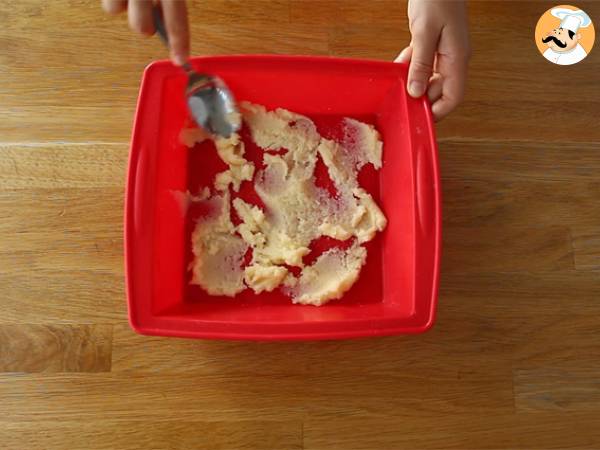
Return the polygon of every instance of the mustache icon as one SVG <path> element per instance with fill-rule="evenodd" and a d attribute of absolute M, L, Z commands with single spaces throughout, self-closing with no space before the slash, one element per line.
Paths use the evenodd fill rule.
<path fill-rule="evenodd" d="M 548 36 L 542 39 L 543 44 L 544 43 L 547 43 L 551 41 L 553 41 L 557 46 L 561 48 L 565 48 L 567 45 L 567 44 L 562 42 L 557 38 L 554 36 Z"/>

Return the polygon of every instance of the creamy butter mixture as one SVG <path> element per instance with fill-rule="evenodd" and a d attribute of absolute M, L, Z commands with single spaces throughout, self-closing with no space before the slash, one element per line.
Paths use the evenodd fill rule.
<path fill-rule="evenodd" d="M 254 164 L 244 158 L 244 144 L 237 133 L 228 139 L 214 139 L 219 157 L 228 165 L 228 169 L 216 175 L 213 196 L 203 200 L 210 212 L 198 222 L 192 236 L 194 257 L 192 283 L 200 285 L 211 295 L 233 296 L 248 287 L 257 293 L 268 292 L 281 288 L 292 297 L 294 303 L 320 305 L 343 296 L 357 280 L 368 253 L 362 244 L 373 239 L 377 232 L 385 228 L 387 221 L 381 210 L 370 194 L 360 187 L 357 177 L 359 170 L 368 163 L 379 169 L 382 165 L 382 144 L 379 133 L 371 126 L 353 119 L 344 119 L 344 138 L 338 142 L 321 137 L 314 123 L 307 117 L 282 109 L 268 111 L 262 106 L 246 103 L 242 107 L 243 120 L 249 127 L 254 142 L 264 150 L 263 157 L 264 169 L 255 173 Z M 304 266 L 303 258 L 311 252 L 310 243 L 323 235 L 342 240 L 354 239 L 347 249 L 334 248 L 322 253 L 311 266 Z M 265 206 L 264 210 L 239 198 L 230 198 L 230 187 L 237 193 L 243 181 L 253 181 L 256 191 Z M 335 197 L 316 184 L 314 171 L 319 156 L 322 160 L 337 191 Z M 184 130 L 181 136 L 184 143 L 189 146 L 208 138 L 199 131 Z M 242 223 L 235 227 L 231 220 L 231 204 Z M 251 262 L 244 268 L 244 257 L 248 249 L 252 249 Z M 296 277 L 290 271 L 291 266 L 301 268 L 300 275 Z"/>
<path fill-rule="evenodd" d="M 234 296 L 245 288 L 243 281 L 244 273 L 242 266 L 244 256 L 248 248 L 248 244 L 235 233 L 235 229 L 230 218 L 230 196 L 228 191 L 221 194 L 217 194 L 205 201 L 210 211 L 198 222 L 192 235 L 193 250 L 195 257 L 192 267 L 192 283 L 200 285 L 211 295 Z"/>

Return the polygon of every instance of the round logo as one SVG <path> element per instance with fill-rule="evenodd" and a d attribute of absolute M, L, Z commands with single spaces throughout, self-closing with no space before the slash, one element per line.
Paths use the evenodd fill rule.
<path fill-rule="evenodd" d="M 567 5 L 560 5 L 547 10 L 540 18 L 535 29 L 535 42 L 540 53 L 550 62 L 560 65 L 570 65 L 575 64 L 585 59 L 592 49 L 595 39 L 595 30 L 590 16 L 584 11 L 575 6 Z"/>

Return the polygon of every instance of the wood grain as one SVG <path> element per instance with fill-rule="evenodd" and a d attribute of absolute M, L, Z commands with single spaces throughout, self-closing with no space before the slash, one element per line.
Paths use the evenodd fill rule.
<path fill-rule="evenodd" d="M 596 375 L 598 370 L 597 366 L 590 368 L 582 367 L 562 369 L 552 368 L 542 366 L 531 369 L 522 369 L 515 371 L 515 397 L 517 409 L 525 411 L 561 411 L 568 412 L 572 411 L 579 412 L 583 411 L 596 412 L 600 407 L 600 381 Z"/>
<path fill-rule="evenodd" d="M 61 143 L 53 145 L 46 144 L 10 145 L 0 145 L 0 189 L 9 190 L 41 188 L 45 189 L 86 188 L 114 188 L 125 179 L 125 167 L 128 155 L 128 146 L 124 144 L 74 144 Z"/>
<path fill-rule="evenodd" d="M 7 266 L 13 266 L 11 273 L 0 273 L 0 288 L 3 312 L 0 316 L 0 323 L 49 324 L 110 323 L 120 323 L 126 320 L 125 290 L 123 284 L 123 274 L 114 274 L 80 268 L 76 270 L 47 269 L 34 272 L 26 267 L 15 265 L 23 259 L 6 260 L 2 262 L 3 271 L 8 272 Z"/>
<path fill-rule="evenodd" d="M 0 440 L 6 450 L 20 450 L 25 447 L 32 450 L 44 450 L 50 448 L 62 448 L 67 441 L 69 449 L 111 450 L 124 448 L 140 450 L 155 449 L 185 450 L 190 448 L 212 450 L 250 449 L 277 450 L 282 449 L 297 450 L 302 449 L 301 422 L 260 421 L 253 420 L 243 421 L 198 421 L 184 418 L 180 420 L 159 420 L 151 422 L 135 420 L 127 421 L 116 421 L 102 420 L 90 422 L 72 421 L 63 421 L 58 424 L 51 422 L 24 422 L 0 423 Z"/>
<path fill-rule="evenodd" d="M 258 417 L 265 420 L 303 420 L 314 414 L 324 414 L 344 416 L 421 416 L 477 413 L 514 412 L 513 388 L 509 366 L 502 371 L 492 373 L 485 371 L 460 372 L 455 369 L 440 370 L 437 378 L 385 373 L 347 376 L 343 371 L 306 375 L 230 374 L 224 370 L 212 375 L 201 375 L 191 372 L 163 373 L 120 373 L 72 374 L 68 377 L 52 374 L 0 375 L 0 394 L 3 398 L 3 418 L 10 421 L 29 420 L 32 415 L 42 415 L 44 419 L 69 420 L 79 417 L 91 420 L 106 418 L 117 420 L 160 420 L 174 413 L 199 420 L 211 420 L 220 415 L 230 420 L 252 420 Z"/>
<path fill-rule="evenodd" d="M 575 268 L 583 270 L 600 270 L 600 234 L 596 225 L 591 225 L 583 224 L 580 226 L 575 226 L 572 233 L 573 235 L 573 245 L 575 256 Z"/>
<path fill-rule="evenodd" d="M 460 109 L 461 114 L 453 115 L 441 123 L 438 129 L 441 135 L 451 137 L 459 138 L 464 136 L 464 130 L 474 130 L 469 133 L 471 138 L 502 140 L 509 136 L 513 139 L 525 141 L 530 140 L 544 141 L 552 143 L 559 148 L 562 141 L 575 142 L 598 142 L 600 138 L 600 130 L 595 125 L 597 121 L 595 114 L 598 105 L 594 100 L 571 101 L 567 99 L 560 102 L 561 117 L 569 116 L 569 120 L 553 120 L 558 101 L 548 100 L 546 96 L 528 101 L 505 100 L 503 95 L 492 99 L 478 101 L 467 99 Z M 538 118 L 535 122 L 531 123 L 533 117 Z M 577 130 L 587 130 L 583 134 Z"/>
<path fill-rule="evenodd" d="M 342 342 L 258 343 L 198 341 L 139 336 L 128 327 L 123 270 L 123 192 L 132 120 L 143 67 L 167 54 L 159 39 L 134 36 L 127 28 L 126 16 L 105 16 L 96 0 L 23 0 L 0 3 L 0 340 L 0 448 L 15 449 L 369 449 L 501 449 L 600 448 L 600 202 L 600 50 L 596 47 L 583 62 L 570 68 L 550 65 L 538 54 L 533 39 L 534 23 L 551 4 L 540 1 L 471 0 L 469 6 L 473 54 L 465 103 L 437 127 L 444 203 L 444 245 L 438 319 L 428 334 Z M 193 54 L 252 53 L 291 53 L 393 59 L 410 40 L 404 0 L 189 0 Z M 600 2 L 592 0 L 577 3 L 594 18 L 600 17 Z"/>
<path fill-rule="evenodd" d="M 594 271 L 569 270 L 560 271 L 542 271 L 530 272 L 526 271 L 500 272 L 496 271 L 463 273 L 457 272 L 443 272 L 440 288 L 444 297 L 449 299 L 448 307 L 452 307 L 455 300 L 463 312 L 471 314 L 484 311 L 483 306 L 496 309 L 491 316 L 499 314 L 508 306 L 523 305 L 514 314 L 510 314 L 510 318 L 527 317 L 542 313 L 551 315 L 564 316 L 575 312 L 594 315 L 600 308 L 600 303 L 596 301 L 600 292 L 600 279 Z M 480 310 L 474 307 L 480 305 Z"/>
<path fill-rule="evenodd" d="M 490 339 L 483 339 L 480 334 L 482 320 L 469 315 L 457 320 L 457 313 L 445 312 L 440 317 L 439 326 L 429 335 L 418 338 L 412 337 L 391 337 L 371 342 L 367 340 L 340 342 L 289 344 L 284 343 L 244 344 L 243 349 L 233 360 L 230 356 L 232 352 L 240 349 L 241 344 L 227 343 L 206 343 L 183 340 L 176 341 L 155 337 L 147 338 L 136 335 L 125 325 L 115 327 L 112 372 L 117 373 L 171 373 L 190 372 L 201 375 L 212 375 L 220 373 L 286 377 L 300 374 L 313 377 L 324 376 L 336 376 L 342 373 L 361 378 L 385 373 L 395 377 L 400 375 L 426 381 L 454 375 L 458 377 L 473 371 L 474 361 L 478 359 L 487 364 L 478 370 L 479 374 L 503 372 L 511 356 L 509 352 L 510 324 L 503 328 L 507 336 L 504 343 L 498 342 L 495 348 L 491 348 Z M 453 341 L 459 357 L 447 348 L 449 340 Z M 255 362 L 258 357 L 265 365 L 258 368 Z M 449 368 L 440 373 L 443 362 Z M 488 351 L 482 355 L 482 347 Z M 380 358 L 383 354 L 388 356 L 384 359 Z"/>
<path fill-rule="evenodd" d="M 492 139 L 488 140 L 475 138 L 469 139 L 440 138 L 439 142 L 441 171 L 445 180 L 456 178 L 462 180 L 507 181 L 540 181 L 599 182 L 597 170 L 600 141 L 578 143 L 567 141 L 557 145 L 544 141 L 521 141 L 509 139 L 499 140 Z M 588 138 L 587 133 L 582 138 Z"/>
<path fill-rule="evenodd" d="M 15 324 L 2 324 L 0 328 L 0 372 L 23 372 L 27 373 L 48 372 L 110 372 L 111 365 L 112 325 L 50 326 Z"/>
<path fill-rule="evenodd" d="M 442 270 L 446 272 L 499 271 L 514 271 L 527 270 L 531 271 L 548 270 L 562 270 L 574 268 L 573 252 L 568 228 L 553 226 L 538 228 L 529 227 L 521 228 L 490 226 L 477 226 L 477 234 L 473 233 L 473 227 L 460 227 L 451 225 L 446 227 L 445 238 L 445 246 L 447 250 L 442 261 Z"/>
<path fill-rule="evenodd" d="M 331 28 L 332 24 L 339 25 L 361 25 L 367 23 L 375 23 L 380 26 L 387 25 L 398 28 L 398 24 L 406 23 L 406 6 L 403 2 L 395 0 L 375 0 L 369 3 L 369 7 L 357 2 L 341 0 L 289 0 L 291 23 L 317 23 Z"/>
<path fill-rule="evenodd" d="M 561 225 L 570 227 L 572 234 L 585 239 L 587 234 L 592 240 L 594 236 L 593 228 L 600 213 L 600 205 L 594 200 L 599 193 L 600 184 L 586 181 L 501 181 L 491 178 L 486 179 L 470 180 L 454 178 L 444 179 L 443 193 L 446 199 L 445 208 L 452 213 L 444 215 L 444 223 L 451 228 L 458 226 L 469 227 L 480 226 L 501 227 L 538 228 Z M 583 250 L 589 247 L 582 242 L 577 244 L 577 250 Z"/>
<path fill-rule="evenodd" d="M 597 418 L 591 418 L 584 414 L 573 415 L 541 413 L 537 414 L 500 415 L 449 417 L 441 418 L 434 423 L 429 419 L 407 421 L 402 419 L 355 419 L 309 420 L 305 425 L 305 448 L 313 450 L 337 449 L 352 450 L 363 450 L 368 448 L 389 449 L 403 448 L 436 449 L 490 449 L 511 448 L 570 449 L 595 448 L 600 436 L 597 426 L 600 422 Z M 590 430 L 581 423 L 596 425 L 595 429 Z"/>

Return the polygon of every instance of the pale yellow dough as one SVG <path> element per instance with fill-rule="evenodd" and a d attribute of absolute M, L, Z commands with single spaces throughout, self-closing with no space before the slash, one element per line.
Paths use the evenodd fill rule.
<path fill-rule="evenodd" d="M 339 299 L 351 288 L 358 278 L 362 267 L 366 261 L 367 253 L 365 248 L 356 244 L 346 250 L 335 248 L 329 250 L 320 255 L 313 265 L 304 268 L 296 286 L 291 289 L 294 303 L 315 305 L 320 306 L 333 299 Z"/>
<path fill-rule="evenodd" d="M 234 296 L 245 288 L 243 281 L 244 276 L 243 261 L 248 245 L 243 239 L 236 235 L 234 226 L 230 219 L 230 200 L 229 191 L 220 195 L 216 195 L 205 201 L 205 205 L 211 211 L 197 223 L 192 235 L 193 252 L 195 257 L 192 266 L 192 284 L 197 284 L 201 286 L 211 295 Z"/>
<path fill-rule="evenodd" d="M 206 132 L 199 128 L 184 128 L 180 133 L 179 138 L 181 142 L 185 145 L 190 148 L 194 147 L 197 143 L 201 143 L 209 138 L 209 136 Z"/>
<path fill-rule="evenodd" d="M 201 202 L 207 200 L 210 196 L 210 189 L 206 187 L 200 191 L 198 195 L 193 195 L 188 191 L 171 191 L 174 198 L 178 204 L 181 210 L 183 216 L 185 216 L 191 203 L 196 203 Z"/>
<path fill-rule="evenodd" d="M 218 203 L 218 213 L 198 223 L 193 238 L 195 258 L 193 264 L 194 276 L 192 282 L 199 284 L 211 294 L 234 295 L 244 289 L 244 284 L 258 293 L 282 287 L 292 296 L 294 303 L 321 305 L 333 299 L 339 299 L 348 291 L 358 278 L 367 256 L 366 249 L 360 245 L 371 240 L 386 227 L 387 219 L 370 194 L 359 186 L 357 172 L 367 163 L 378 169 L 382 167 L 382 141 L 374 127 L 352 119 L 344 119 L 345 135 L 340 143 L 321 137 L 314 123 L 307 117 L 281 109 L 267 111 L 262 105 L 242 104 L 242 114 L 256 144 L 266 151 L 263 155 L 264 169 L 255 174 L 255 166 L 244 158 L 244 145 L 239 136 L 215 140 L 217 152 L 229 168 L 215 177 L 215 188 L 218 193 L 206 201 Z M 265 211 L 238 198 L 233 199 L 232 204 L 241 223 L 235 228 L 230 219 L 229 202 L 229 185 L 237 193 L 242 182 L 253 180 L 257 192 L 266 207 Z M 310 253 L 310 243 L 321 236 L 328 236 L 343 241 L 354 238 L 354 243 L 346 249 L 333 248 L 320 255 L 312 265 L 304 267 L 303 258 Z M 320 155 L 337 190 L 337 197 L 316 185 L 314 171 Z M 246 268 L 242 269 L 242 260 L 248 248 L 252 248 L 252 260 Z M 296 277 L 285 266 L 294 266 L 302 269 L 300 276 Z M 189 141 L 200 137 L 192 133 L 185 136 Z"/>
<path fill-rule="evenodd" d="M 254 264 L 245 268 L 245 283 L 258 294 L 264 291 L 271 292 L 282 283 L 288 274 L 288 270 L 284 267 L 271 265 L 265 266 L 258 264 Z"/>
<path fill-rule="evenodd" d="M 215 145 L 219 156 L 229 167 L 227 170 L 216 175 L 215 182 L 215 188 L 219 191 L 227 190 L 230 183 L 236 192 L 239 191 L 242 181 L 252 181 L 254 173 L 254 164 L 246 160 L 243 156 L 245 152 L 244 144 L 238 134 L 234 134 L 229 138 L 219 138 L 215 139 Z"/>

